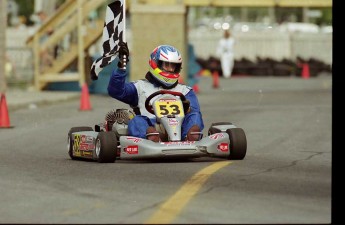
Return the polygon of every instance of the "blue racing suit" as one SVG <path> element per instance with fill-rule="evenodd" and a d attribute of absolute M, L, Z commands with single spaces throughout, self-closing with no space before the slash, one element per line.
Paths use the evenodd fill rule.
<path fill-rule="evenodd" d="M 149 71 L 146 75 L 146 79 L 130 82 L 126 82 L 127 71 L 123 69 L 118 68 L 113 71 L 108 84 L 108 94 L 112 97 L 133 107 L 138 107 L 140 111 L 140 115 L 137 115 L 128 122 L 128 135 L 142 138 L 146 138 L 146 131 L 149 126 L 154 126 L 156 122 L 155 116 L 147 111 L 145 107 L 145 99 L 153 93 L 159 90 L 166 89 L 168 88 L 163 88 L 159 82 L 158 83 Z M 191 109 L 189 113 L 186 114 L 181 128 L 182 138 L 183 140 L 187 135 L 187 131 L 194 125 L 198 125 L 202 132 L 204 125 L 198 100 L 194 92 L 191 87 L 177 83 L 168 89 L 173 91 L 180 92 L 185 95 L 186 99 L 190 101 L 190 105 Z"/>

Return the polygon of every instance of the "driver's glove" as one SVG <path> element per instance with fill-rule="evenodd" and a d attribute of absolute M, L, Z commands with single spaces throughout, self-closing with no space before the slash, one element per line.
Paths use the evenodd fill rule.
<path fill-rule="evenodd" d="M 190 106 L 190 102 L 187 98 L 185 101 L 182 101 L 183 106 L 184 110 L 185 115 L 186 114 L 190 112 L 191 110 Z"/>
<path fill-rule="evenodd" d="M 126 65 L 128 61 L 129 63 L 129 50 L 127 44 L 127 42 L 119 42 L 119 51 L 118 49 L 119 55 L 119 61 L 117 66 L 120 68 L 124 68 Z"/>

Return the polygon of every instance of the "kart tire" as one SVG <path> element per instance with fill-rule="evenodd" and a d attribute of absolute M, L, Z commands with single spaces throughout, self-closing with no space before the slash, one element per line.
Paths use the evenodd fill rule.
<path fill-rule="evenodd" d="M 212 123 L 208 131 L 208 136 L 209 136 L 216 133 L 221 133 L 221 130 L 218 129 L 213 126 L 224 125 L 232 125 L 232 123 L 228 122 L 218 122 L 216 123 Z"/>
<path fill-rule="evenodd" d="M 116 159 L 117 155 L 117 137 L 115 133 L 116 132 L 111 131 L 109 132 L 100 132 L 97 137 L 96 142 L 96 150 L 97 161 L 100 163 L 114 163 Z"/>
<path fill-rule="evenodd" d="M 76 132 L 89 131 L 93 131 L 93 128 L 92 127 L 84 126 L 82 127 L 73 127 L 69 130 L 68 135 L 67 143 L 68 153 L 71 159 L 74 160 L 77 158 L 73 156 L 73 141 L 71 137 L 72 133 Z"/>
<path fill-rule="evenodd" d="M 247 149 L 247 142 L 245 133 L 242 128 L 234 128 L 230 129 L 227 129 L 226 132 L 229 136 L 230 142 L 230 154 L 228 157 L 229 160 L 241 160 L 245 157 Z"/>

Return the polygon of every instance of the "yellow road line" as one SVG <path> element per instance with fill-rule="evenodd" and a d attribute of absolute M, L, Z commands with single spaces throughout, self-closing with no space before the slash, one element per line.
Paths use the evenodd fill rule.
<path fill-rule="evenodd" d="M 167 224 L 172 222 L 173 220 L 187 204 L 191 199 L 195 195 L 210 176 L 220 169 L 230 164 L 230 161 L 220 161 L 222 162 L 217 162 L 203 169 L 197 173 L 190 179 L 172 196 L 165 202 L 161 206 L 158 211 L 151 216 L 146 222 L 146 224 Z"/>

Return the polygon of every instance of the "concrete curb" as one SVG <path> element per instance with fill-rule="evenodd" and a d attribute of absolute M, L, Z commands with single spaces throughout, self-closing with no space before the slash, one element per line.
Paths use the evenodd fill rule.
<path fill-rule="evenodd" d="M 78 92 L 66 92 L 40 91 L 42 92 L 36 91 L 13 90 L 9 90 L 9 91 L 5 93 L 8 109 L 9 110 L 11 111 L 20 109 L 25 108 L 35 107 L 49 104 L 57 102 L 72 100 L 79 98 L 80 98 L 80 93 Z"/>

